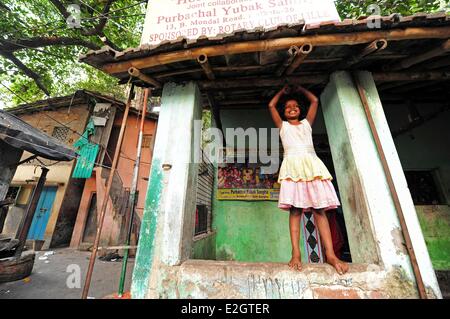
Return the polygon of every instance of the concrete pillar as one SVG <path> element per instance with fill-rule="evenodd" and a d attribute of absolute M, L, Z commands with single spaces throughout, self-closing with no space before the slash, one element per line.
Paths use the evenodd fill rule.
<path fill-rule="evenodd" d="M 360 97 L 349 72 L 340 71 L 332 74 L 329 83 L 321 96 L 321 101 L 329 140 L 336 172 L 349 239 L 353 263 L 373 263 L 381 265 L 388 271 L 396 269 L 405 275 L 405 279 L 414 282 L 414 276 L 408 255 L 406 251 L 398 217 L 383 169 Z M 372 75 L 368 72 L 358 72 L 357 75 L 364 88 L 374 120 L 400 200 L 425 286 L 432 290 L 435 297 L 442 298 L 413 203 L 401 165 Z"/>
<path fill-rule="evenodd" d="M 20 159 L 24 151 L 13 147 L 6 143 L 0 140 L 0 201 L 4 200 L 8 191 L 9 187 L 17 168 L 17 164 L 20 160 Z"/>
<path fill-rule="evenodd" d="M 193 160 L 200 146 L 201 133 L 194 130 L 201 129 L 201 125 L 195 125 L 194 120 L 201 120 L 201 97 L 198 86 L 191 82 L 184 85 L 178 85 L 171 83 L 164 85 L 151 169 L 144 212 L 141 227 L 140 236 L 132 282 L 132 298 L 152 297 L 161 277 L 162 268 L 178 265 L 190 258 L 194 231 L 194 226 L 197 176 L 198 164 Z"/>

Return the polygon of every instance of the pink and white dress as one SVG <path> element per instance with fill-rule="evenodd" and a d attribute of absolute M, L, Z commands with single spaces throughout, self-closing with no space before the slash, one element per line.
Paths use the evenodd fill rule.
<path fill-rule="evenodd" d="M 281 185 L 278 207 L 289 211 L 291 207 L 302 208 L 304 212 L 313 209 L 323 209 L 327 210 L 337 208 L 340 204 L 335 190 L 331 181 L 332 177 L 325 165 L 316 154 L 313 144 L 312 135 L 312 129 L 306 118 L 297 125 L 293 125 L 286 121 L 282 121 L 282 126 L 280 130 L 280 135 L 284 150 L 284 158 L 279 173 L 278 181 Z"/>

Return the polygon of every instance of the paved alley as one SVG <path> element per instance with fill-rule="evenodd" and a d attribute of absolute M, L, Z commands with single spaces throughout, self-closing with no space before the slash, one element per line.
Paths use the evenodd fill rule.
<path fill-rule="evenodd" d="M 0 283 L 0 299 L 77 299 L 81 298 L 86 272 L 89 262 L 90 252 L 74 250 L 75 249 L 56 249 L 56 250 L 36 252 L 36 257 L 32 274 L 27 278 L 18 281 L 6 283 Z M 102 261 L 97 258 L 91 283 L 89 294 L 89 298 L 99 299 L 117 292 L 119 282 L 120 272 L 122 264 L 121 260 L 108 262 Z M 125 291 L 130 291 L 131 277 L 134 264 L 134 259 L 130 257 L 127 269 L 127 274 L 125 286 Z M 77 285 L 77 269 L 79 269 L 81 274 L 79 282 L 79 287 L 72 287 Z"/>

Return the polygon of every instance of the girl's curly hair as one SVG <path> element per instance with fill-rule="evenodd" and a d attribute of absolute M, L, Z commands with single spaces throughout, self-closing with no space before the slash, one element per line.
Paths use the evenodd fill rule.
<path fill-rule="evenodd" d="M 307 113 L 308 109 L 307 105 L 309 105 L 309 101 L 303 95 L 296 93 L 290 93 L 292 94 L 285 95 L 281 97 L 278 103 L 277 108 L 279 114 L 283 121 L 286 121 L 285 114 L 284 116 L 284 111 L 286 103 L 290 100 L 294 100 L 298 102 L 300 109 L 300 116 L 299 120 L 306 118 Z"/>

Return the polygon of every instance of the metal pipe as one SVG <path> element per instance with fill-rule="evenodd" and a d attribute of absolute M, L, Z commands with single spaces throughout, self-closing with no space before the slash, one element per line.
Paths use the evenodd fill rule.
<path fill-rule="evenodd" d="M 206 54 L 200 54 L 202 55 L 198 56 L 197 61 L 203 69 L 206 75 L 209 80 L 214 80 L 215 78 L 215 76 L 209 63 L 208 58 Z"/>
<path fill-rule="evenodd" d="M 287 75 L 291 75 L 300 65 L 312 51 L 313 49 L 313 45 L 309 43 L 304 43 L 299 49 L 294 60 L 289 66 L 286 70 L 285 74 Z"/>
<path fill-rule="evenodd" d="M 368 101 L 363 88 L 356 74 L 353 72 L 352 77 L 357 89 L 367 117 L 372 134 L 374 138 L 378 154 L 379 154 L 393 200 L 397 212 L 409 257 L 411 262 L 418 289 L 419 295 L 421 299 L 427 299 L 427 295 L 415 253 L 413 248 L 412 243 L 398 195 L 388 163 L 375 125 L 373 117 L 371 113 Z"/>
<path fill-rule="evenodd" d="M 128 98 L 123 116 L 121 127 L 114 156 L 110 174 L 109 175 L 102 203 L 99 222 L 91 256 L 90 259 L 85 282 L 82 294 L 82 299 L 87 299 L 89 289 L 96 257 L 99 245 L 101 233 L 106 212 L 106 208 L 108 203 L 109 195 L 113 181 L 114 174 L 115 174 L 118 162 L 123 140 L 124 135 L 129 112 L 134 91 L 134 84 L 132 84 L 128 94 Z"/>
<path fill-rule="evenodd" d="M 22 252 L 26 241 L 29 230 L 31 226 L 36 209 L 43 189 L 45 184 L 47 174 L 49 170 L 45 167 L 41 167 L 42 172 L 37 184 L 33 191 L 31 199 L 16 235 L 16 239 L 19 239 L 19 244 L 16 250 L 14 255 L 16 258 L 20 258 Z"/>
<path fill-rule="evenodd" d="M 161 84 L 157 81 L 150 77 L 142 73 L 141 71 L 134 67 L 130 67 L 128 70 L 128 73 L 132 76 L 139 79 L 145 83 L 146 83 L 155 87 L 156 88 L 161 88 Z"/>
<path fill-rule="evenodd" d="M 125 246 L 129 246 L 130 244 L 133 225 L 133 221 L 135 213 L 135 208 L 136 194 L 139 172 L 142 148 L 143 133 L 147 110 L 147 106 L 150 89 L 146 88 L 144 92 L 144 95 L 142 111 L 142 116 L 139 133 L 138 140 L 136 159 L 134 165 L 134 169 L 132 183 L 129 198 L 130 215 L 129 220 L 127 236 Z M 126 274 L 127 265 L 129 253 L 129 249 L 128 247 L 124 249 L 124 256 L 122 262 L 122 266 L 119 284 L 118 297 L 121 298 L 123 294 Z"/>

